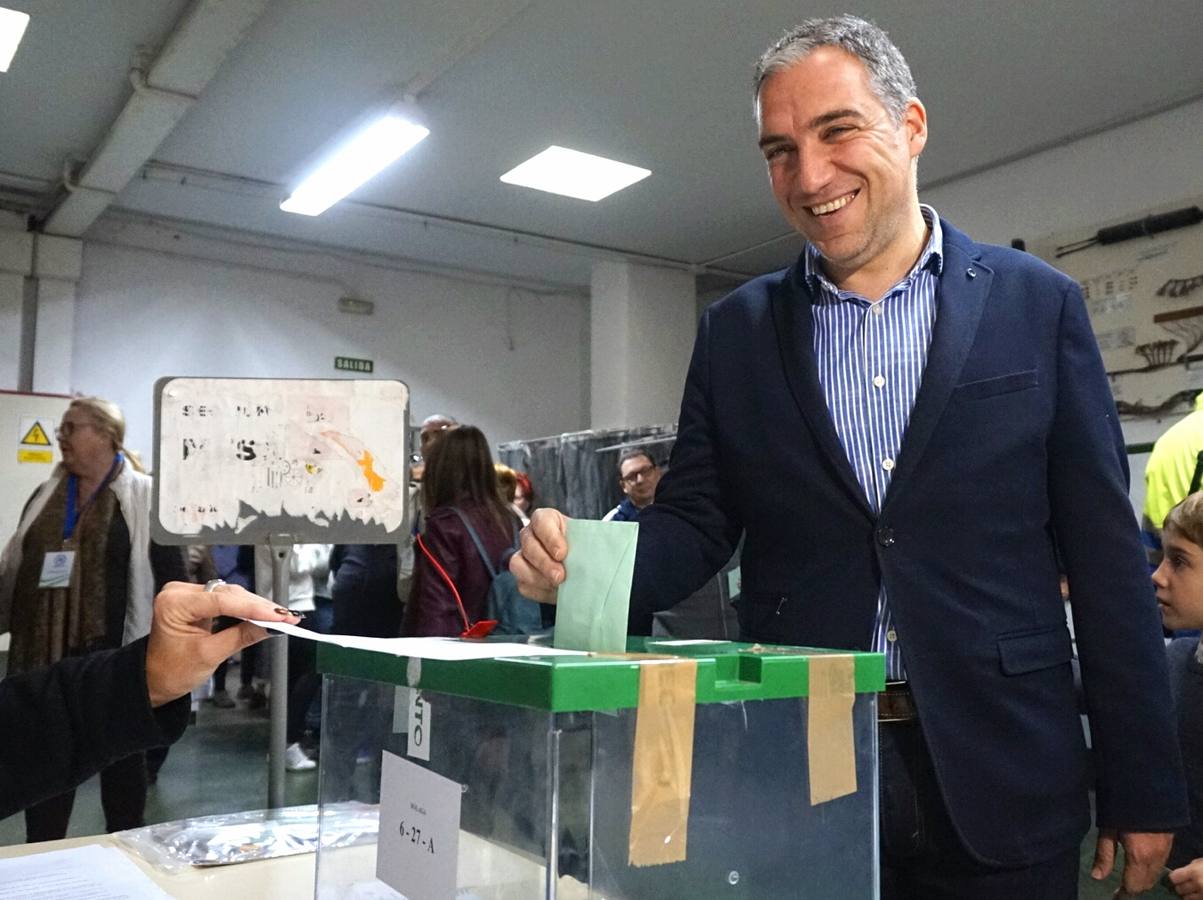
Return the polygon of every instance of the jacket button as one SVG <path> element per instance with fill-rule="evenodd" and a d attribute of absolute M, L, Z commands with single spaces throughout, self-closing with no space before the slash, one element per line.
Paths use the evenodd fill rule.
<path fill-rule="evenodd" d="M 889 547 L 895 545 L 895 539 L 893 529 L 887 526 L 881 526 L 876 531 L 876 538 L 879 544 L 884 547 Z"/>

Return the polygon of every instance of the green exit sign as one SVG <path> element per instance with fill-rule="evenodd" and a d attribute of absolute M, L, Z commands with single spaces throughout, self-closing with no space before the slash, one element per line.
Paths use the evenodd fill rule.
<path fill-rule="evenodd" d="M 334 366 L 336 370 L 349 371 L 360 373 L 372 373 L 374 369 L 374 364 L 372 360 L 366 359 L 360 359 L 340 356 L 335 358 L 335 364 Z"/>

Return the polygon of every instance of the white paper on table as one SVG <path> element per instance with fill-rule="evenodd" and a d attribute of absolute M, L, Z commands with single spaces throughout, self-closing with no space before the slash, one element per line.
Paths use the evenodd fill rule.
<path fill-rule="evenodd" d="M 446 660 L 457 660 L 564 655 L 588 655 L 582 652 L 522 643 L 471 641 L 440 637 L 418 637 L 384 638 L 331 634 L 322 634 L 285 623 L 250 620 L 254 624 L 293 637 L 404 657 Z"/>
<path fill-rule="evenodd" d="M 89 900 L 170 900 L 169 896 L 118 849 L 109 847 L 87 846 L 0 860 L 0 900 L 60 900 L 67 897 L 80 897 Z"/>

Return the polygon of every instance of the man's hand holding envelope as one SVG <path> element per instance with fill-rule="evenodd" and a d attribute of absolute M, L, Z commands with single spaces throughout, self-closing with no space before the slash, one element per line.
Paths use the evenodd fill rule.
<path fill-rule="evenodd" d="M 570 519 L 555 509 L 543 508 L 534 511 L 529 524 L 520 533 L 520 550 L 511 557 L 510 570 L 517 580 L 519 590 L 524 596 L 542 603 L 556 603 L 558 588 L 567 576 L 563 563 L 568 554 L 567 525 Z"/>
<path fill-rule="evenodd" d="M 617 653 L 625 652 L 631 585 L 638 532 L 638 523 L 570 519 L 554 509 L 538 509 L 521 535 L 521 549 L 511 558 L 510 567 L 523 594 L 533 599 L 558 604 L 554 643 L 557 648 Z"/>

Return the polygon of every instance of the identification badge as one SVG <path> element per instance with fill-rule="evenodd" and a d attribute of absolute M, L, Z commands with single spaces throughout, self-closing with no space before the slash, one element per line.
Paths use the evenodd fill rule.
<path fill-rule="evenodd" d="M 65 588 L 69 586 L 75 558 L 75 551 L 61 550 L 46 553 L 39 581 L 38 588 Z"/>

